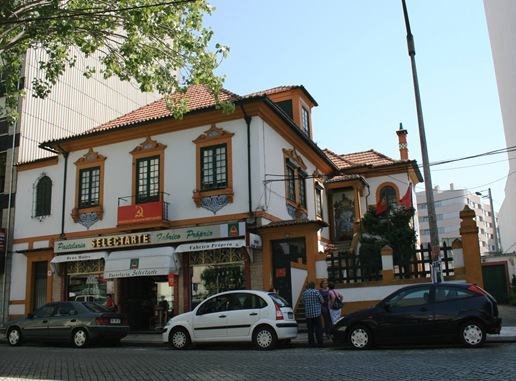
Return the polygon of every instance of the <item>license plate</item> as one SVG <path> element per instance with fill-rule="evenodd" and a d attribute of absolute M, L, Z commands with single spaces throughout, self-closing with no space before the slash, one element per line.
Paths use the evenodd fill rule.
<path fill-rule="evenodd" d="M 110 324 L 119 324 L 121 323 L 121 319 L 116 318 L 112 318 L 111 320 L 110 318 Z"/>

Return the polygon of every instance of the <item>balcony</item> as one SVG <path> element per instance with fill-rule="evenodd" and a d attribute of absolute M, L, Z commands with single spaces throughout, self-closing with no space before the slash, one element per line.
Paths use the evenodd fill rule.
<path fill-rule="evenodd" d="M 118 197 L 118 210 L 117 227 L 124 230 L 151 229 L 160 229 L 170 227 L 169 214 L 169 202 L 164 200 L 170 196 L 162 191 L 155 200 L 149 199 L 143 200 L 139 200 L 134 196 Z"/>

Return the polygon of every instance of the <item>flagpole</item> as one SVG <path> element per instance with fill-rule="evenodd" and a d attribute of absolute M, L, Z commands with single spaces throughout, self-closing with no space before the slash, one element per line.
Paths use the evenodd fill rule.
<path fill-rule="evenodd" d="M 407 38 L 408 52 L 411 62 L 418 122 L 424 175 L 425 190 L 427 205 L 428 217 L 430 234 L 430 238 L 432 262 L 432 280 L 436 283 L 443 281 L 441 257 L 439 253 L 440 249 L 434 199 L 431 177 L 426 139 L 421 102 L 419 88 L 415 59 L 415 46 L 413 36 L 411 32 L 405 0 L 402 0 L 402 3 L 407 34 Z"/>

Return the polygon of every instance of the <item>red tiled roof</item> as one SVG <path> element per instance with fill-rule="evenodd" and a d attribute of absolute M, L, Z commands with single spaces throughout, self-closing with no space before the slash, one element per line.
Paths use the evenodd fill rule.
<path fill-rule="evenodd" d="M 367 151 L 339 155 L 327 149 L 323 149 L 323 151 L 338 168 L 342 170 L 353 168 L 366 166 L 375 167 L 390 165 L 405 162 L 401 160 L 395 160 L 384 155 L 372 149 Z"/>
<path fill-rule="evenodd" d="M 87 132 L 93 132 L 111 129 L 153 120 L 157 120 L 163 118 L 172 116 L 172 114 L 167 108 L 167 103 L 165 97 L 152 103 L 97 127 Z M 192 111 L 215 106 L 215 100 L 203 85 L 194 85 L 189 87 L 185 93 L 175 93 L 170 96 L 171 100 L 187 99 L 187 108 Z M 236 101 L 243 98 L 227 90 L 222 89 L 219 94 L 220 101 Z"/>
<path fill-rule="evenodd" d="M 268 95 L 289 91 L 296 88 L 300 88 L 300 86 L 279 86 L 270 89 L 264 90 L 257 92 L 251 93 L 245 96 L 246 97 L 250 97 L 264 95 Z"/>

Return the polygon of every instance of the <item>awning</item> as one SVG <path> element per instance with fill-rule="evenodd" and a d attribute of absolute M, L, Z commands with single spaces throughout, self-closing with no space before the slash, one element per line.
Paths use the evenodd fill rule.
<path fill-rule="evenodd" d="M 104 278 L 108 279 L 113 278 L 118 278 L 142 276 L 167 275 L 171 273 L 178 274 L 181 267 L 180 256 L 175 254 L 173 247 L 161 247 L 157 248 L 111 252 L 106 261 L 104 273 Z"/>
<path fill-rule="evenodd" d="M 198 242 L 188 243 L 182 244 L 177 247 L 175 251 L 176 253 L 197 251 L 230 248 L 236 248 L 245 247 L 246 243 L 244 239 L 238 239 L 236 240 L 222 240 L 210 242 Z"/>
<path fill-rule="evenodd" d="M 70 262 L 90 260 L 104 259 L 105 261 L 108 256 L 108 252 L 103 251 L 101 252 L 93 252 L 74 254 L 68 254 L 55 256 L 50 262 L 51 269 L 54 274 L 59 274 L 59 270 L 60 268 L 58 264 L 66 262 Z"/>
<path fill-rule="evenodd" d="M 182 244 L 176 248 L 175 253 L 193 252 L 195 251 L 210 250 L 230 248 L 238 248 L 245 247 L 250 257 L 251 262 L 254 262 L 253 256 L 253 252 L 252 248 L 246 247 L 246 243 L 245 239 L 238 239 L 234 240 L 223 240 L 208 242 L 198 242 Z M 260 245 L 261 247 L 261 240 Z"/>

